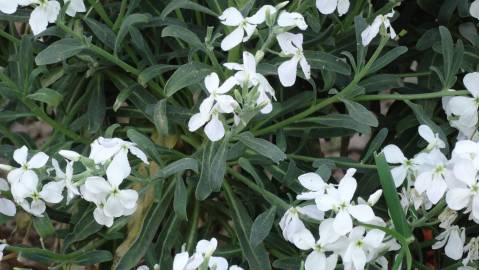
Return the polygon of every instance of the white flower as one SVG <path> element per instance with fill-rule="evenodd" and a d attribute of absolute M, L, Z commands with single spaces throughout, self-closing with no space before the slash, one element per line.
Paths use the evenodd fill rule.
<path fill-rule="evenodd" d="M 471 93 L 472 97 L 458 96 L 450 98 L 447 105 L 451 113 L 459 118 L 455 121 L 459 126 L 470 127 L 475 127 L 478 122 L 479 95 L 479 72 L 472 72 L 474 73 L 469 73 L 464 76 L 463 82 L 467 90 Z"/>
<path fill-rule="evenodd" d="M 438 133 L 434 133 L 430 127 L 426 125 L 420 125 L 418 129 L 418 132 L 421 137 L 428 142 L 428 144 L 426 148 L 427 151 L 431 151 L 435 149 L 440 149 L 445 148 L 445 143 L 440 138 Z"/>
<path fill-rule="evenodd" d="M 339 16 L 341 16 L 345 14 L 349 9 L 350 5 L 350 1 L 348 0 L 316 0 L 316 6 L 319 11 L 323 14 L 328 15 L 326 14 L 331 14 L 337 9 Z"/>
<path fill-rule="evenodd" d="M 476 0 L 472 2 L 470 6 L 469 13 L 470 11 L 471 16 L 477 19 L 479 19 L 479 0 Z"/>
<path fill-rule="evenodd" d="M 477 170 L 479 170 L 479 144 L 476 142 L 469 140 L 462 140 L 457 142 L 453 150 L 452 156 L 452 160 L 462 159 L 465 160 L 470 160 L 472 163 L 473 167 Z"/>
<path fill-rule="evenodd" d="M 58 16 L 61 8 L 59 2 L 55 0 L 18 0 L 20 5 L 26 6 L 29 5 L 34 5 L 35 7 L 30 16 L 29 23 L 30 26 L 34 35 L 37 35 L 42 32 L 46 29 L 49 23 L 54 23 Z"/>
<path fill-rule="evenodd" d="M 282 11 L 279 16 L 278 19 L 278 25 L 282 27 L 297 27 L 301 30 L 306 30 L 308 26 L 305 21 L 303 16 L 300 13 L 296 12 L 292 12 Z"/>
<path fill-rule="evenodd" d="M 322 220 L 324 217 L 324 213 L 321 212 L 313 205 L 303 207 L 293 207 L 287 210 L 281 219 L 279 223 L 280 227 L 282 230 L 283 237 L 290 242 L 297 244 L 298 242 L 297 234 L 301 232 L 301 233 L 305 234 L 304 230 L 310 232 L 306 228 L 304 224 L 299 217 L 299 214 L 302 214 L 316 220 Z"/>
<path fill-rule="evenodd" d="M 467 253 L 466 259 L 465 257 L 462 262 L 464 266 L 466 266 L 472 261 L 474 261 L 479 260 L 479 238 L 475 237 L 474 237 L 470 239 L 468 243 L 464 248 L 464 252 L 468 252 Z"/>
<path fill-rule="evenodd" d="M 235 47 L 242 42 L 248 41 L 251 37 L 256 29 L 257 25 L 263 23 L 266 19 L 266 13 L 273 14 L 277 11 L 273 6 L 266 5 L 259 9 L 253 16 L 244 18 L 240 11 L 234 7 L 230 7 L 223 11 L 223 12 L 219 18 L 224 25 L 237 27 L 233 31 L 224 38 L 221 43 L 221 47 L 225 52 Z"/>
<path fill-rule="evenodd" d="M 301 185 L 308 190 L 307 192 L 303 192 L 297 195 L 297 199 L 300 200 L 313 200 L 320 197 L 320 196 L 324 195 L 325 191 L 328 186 L 322 178 L 321 176 L 315 173 L 310 172 L 310 173 L 303 174 L 298 177 L 298 179 Z"/>
<path fill-rule="evenodd" d="M 439 225 L 440 228 L 446 229 L 452 226 L 453 223 L 456 219 L 458 215 L 456 211 L 452 210 L 449 208 L 445 208 L 438 217 L 438 219 L 441 223 Z M 446 197 L 447 199 L 447 195 L 446 193 Z"/>
<path fill-rule="evenodd" d="M 369 196 L 367 203 L 371 206 L 373 206 L 378 202 L 381 197 L 383 192 L 382 189 L 379 189 Z"/>
<path fill-rule="evenodd" d="M 14 216 L 16 213 L 16 207 L 14 203 L 10 200 L 5 198 L 0 197 L 0 213 L 4 215 L 10 216 Z M 0 195 L 2 191 L 8 191 L 9 187 L 8 183 L 5 179 L 1 178 L 0 179 Z"/>
<path fill-rule="evenodd" d="M 375 254 L 377 249 L 381 248 L 381 245 L 384 238 L 385 234 L 384 232 L 377 229 L 369 230 L 366 234 L 366 231 L 362 226 L 355 227 L 349 234 L 348 237 L 349 244 L 344 253 L 342 257 L 345 265 L 345 269 L 353 269 L 360 270 L 364 269 L 365 264 L 372 259 L 369 255 L 371 254 Z"/>
<path fill-rule="evenodd" d="M 280 81 L 282 85 L 288 87 L 294 85 L 296 80 L 297 66 L 299 62 L 306 79 L 310 79 L 311 72 L 310 71 L 311 68 L 304 55 L 302 46 L 303 42 L 303 34 L 294 34 L 285 32 L 277 35 L 277 39 L 280 46 L 283 54 L 292 58 L 284 62 L 278 67 L 278 74 Z"/>
<path fill-rule="evenodd" d="M 367 46 L 379 33 L 382 25 L 383 26 L 384 26 L 387 32 L 389 29 L 389 34 L 392 40 L 396 37 L 396 33 L 392 27 L 390 22 L 390 18 L 392 18 L 394 14 L 394 11 L 391 12 L 385 15 L 379 15 L 374 19 L 373 23 L 366 28 L 361 34 L 362 42 L 363 46 Z"/>
<path fill-rule="evenodd" d="M 231 265 L 233 266 L 230 266 L 229 270 L 245 270 L 243 268 L 236 265 Z"/>
<path fill-rule="evenodd" d="M 447 181 L 449 181 L 448 177 L 449 178 L 453 176 L 452 172 L 447 166 L 447 160 L 445 156 L 438 150 L 434 150 L 424 156 L 424 162 L 421 166 L 420 171 L 416 179 L 414 184 L 415 188 L 419 194 L 426 192 L 427 198 L 430 200 L 432 204 L 436 204 L 443 196 L 447 189 Z"/>
<path fill-rule="evenodd" d="M 453 187 L 447 192 L 446 197 L 447 206 L 453 210 L 460 210 L 467 207 L 473 211 L 471 213 L 475 220 L 479 220 L 479 183 L 477 177 L 478 171 L 474 167 L 470 160 L 461 160 L 454 165 L 454 173 L 456 177 L 463 185 Z"/>
<path fill-rule="evenodd" d="M 12 14 L 16 12 L 18 5 L 18 1 L 16 0 L 0 0 L 0 12 L 7 14 Z"/>
<path fill-rule="evenodd" d="M 204 259 L 202 255 L 197 253 L 190 257 L 188 253 L 189 252 L 184 251 L 186 252 L 179 253 L 175 255 L 173 263 L 173 270 L 191 270 L 196 269 L 203 263 Z"/>
<path fill-rule="evenodd" d="M 340 182 L 337 189 L 332 187 L 327 189 L 327 193 L 319 198 L 315 199 L 319 210 L 324 211 L 332 210 L 336 213 L 334 220 L 334 228 L 337 233 L 341 235 L 344 235 L 351 231 L 353 227 L 351 216 L 352 216 L 361 222 L 368 222 L 374 219 L 375 217 L 373 210 L 369 205 L 365 204 L 352 205 L 351 201 L 356 190 L 357 186 L 356 180 L 353 176 L 356 171 L 355 169 L 348 169 L 345 175 Z"/>
<path fill-rule="evenodd" d="M 66 168 L 64 173 L 60 168 L 58 162 L 56 159 L 52 159 L 52 164 L 55 170 L 56 178 L 56 180 L 62 182 L 64 186 L 67 190 L 67 205 L 75 196 L 80 195 L 78 188 L 73 182 L 73 161 L 67 162 Z"/>
<path fill-rule="evenodd" d="M 45 202 L 50 203 L 57 203 L 61 202 L 63 198 L 62 194 L 63 188 L 63 183 L 54 181 L 48 183 L 44 185 L 40 191 L 37 190 L 38 184 L 38 179 L 29 179 L 29 181 L 22 182 L 12 185 L 12 194 L 14 194 L 14 189 L 16 189 L 14 197 L 18 204 L 26 211 L 38 217 L 42 217 L 44 212 L 46 208 Z"/>
<path fill-rule="evenodd" d="M 457 226 L 453 226 L 440 233 L 435 239 L 438 241 L 432 245 L 432 249 L 439 249 L 445 246 L 445 254 L 450 258 L 454 260 L 458 260 L 462 258 L 465 238 L 465 230 L 463 227 L 462 229 Z"/>
<path fill-rule="evenodd" d="M 27 160 L 28 150 L 26 146 L 22 146 L 21 148 L 15 150 L 13 154 L 13 158 L 20 166 L 20 168 L 16 168 L 10 171 L 7 176 L 8 181 L 13 185 L 19 182 L 29 181 L 33 181 L 38 182 L 38 177 L 36 173 L 31 169 L 38 169 L 43 167 L 47 162 L 49 158 L 45 153 L 41 152 L 36 154 L 29 160 Z"/>
<path fill-rule="evenodd" d="M 66 159 L 70 160 L 71 161 L 79 161 L 81 157 L 81 155 L 74 151 L 68 150 L 61 150 L 57 153 Z"/>
<path fill-rule="evenodd" d="M 97 207 L 94 212 L 94 219 L 100 224 L 111 226 L 113 218 L 130 215 L 135 211 L 138 198 L 138 193 L 132 189 L 125 189 L 121 190 L 119 187 L 123 180 L 122 178 L 116 178 L 116 175 L 107 173 L 108 182 L 103 177 L 93 176 L 87 178 L 84 185 L 80 189 L 85 200 L 95 203 Z"/>
<path fill-rule="evenodd" d="M 74 17 L 75 16 L 77 12 L 85 12 L 86 10 L 83 0 L 65 0 L 65 4 L 68 4 L 68 6 L 66 10 L 66 14 L 72 17 Z"/>
<path fill-rule="evenodd" d="M 383 152 L 385 156 L 387 162 L 391 164 L 401 164 L 398 166 L 394 167 L 391 171 L 392 176 L 396 187 L 399 187 L 404 181 L 408 175 L 414 174 L 415 169 L 418 163 L 413 159 L 407 159 L 402 152 L 398 146 L 391 144 L 384 147 Z"/>
<path fill-rule="evenodd" d="M 428 210 L 432 207 L 432 203 L 427 199 L 426 194 L 422 193 L 422 194 L 418 193 L 416 189 L 412 188 L 408 189 L 403 188 L 400 194 L 401 199 L 400 203 L 404 210 L 407 210 L 410 206 L 411 203 L 416 211 L 417 210 L 422 206 L 424 206 L 424 209 Z"/>
<path fill-rule="evenodd" d="M 115 175 L 113 177 L 117 179 L 123 179 L 130 175 L 131 171 L 131 167 L 128 160 L 128 154 L 129 152 L 140 159 L 146 164 L 149 164 L 145 153 L 137 147 L 135 143 L 128 142 L 118 138 L 106 138 L 100 137 L 91 144 L 91 150 L 89 158 L 93 160 L 97 164 L 103 164 L 111 159 L 107 169 L 107 174 Z"/>
<path fill-rule="evenodd" d="M 149 267 L 145 265 L 142 265 L 136 268 L 138 269 L 135 270 L 149 270 Z"/>
<path fill-rule="evenodd" d="M 256 66 L 257 64 L 255 58 L 250 52 L 244 51 L 243 54 L 243 64 L 233 63 L 225 63 L 224 66 L 229 69 L 237 71 L 234 76 L 238 84 L 244 87 L 250 88 L 253 87 L 258 87 L 259 96 L 256 102 L 257 106 L 263 106 L 260 113 L 266 114 L 272 112 L 272 106 L 270 97 L 275 98 L 275 91 L 269 83 L 267 79 L 261 74 L 256 72 Z"/>
<path fill-rule="evenodd" d="M 220 87 L 219 83 L 220 83 L 218 75 L 214 72 L 207 76 L 206 75 L 204 82 L 210 96 L 202 101 L 199 108 L 200 112 L 191 117 L 188 123 L 188 127 L 191 132 L 195 131 L 206 124 L 204 131 L 208 138 L 212 141 L 217 141 L 224 137 L 225 131 L 223 124 L 218 118 L 220 113 L 233 113 L 234 111 L 239 105 L 234 98 L 225 94 L 228 92 L 236 85 L 236 79 L 233 77 L 228 78 Z"/>

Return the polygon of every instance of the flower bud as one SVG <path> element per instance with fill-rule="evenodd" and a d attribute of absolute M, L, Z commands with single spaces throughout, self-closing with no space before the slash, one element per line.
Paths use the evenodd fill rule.
<path fill-rule="evenodd" d="M 284 1 L 275 6 L 276 9 L 279 10 L 283 8 L 290 3 L 288 2 L 290 1 Z"/>
<path fill-rule="evenodd" d="M 63 157 L 69 160 L 74 161 L 78 161 L 81 157 L 81 155 L 74 151 L 68 150 L 61 150 L 57 153 Z"/>
<path fill-rule="evenodd" d="M 380 189 L 378 190 L 372 194 L 370 196 L 368 199 L 368 203 L 370 206 L 374 206 L 379 200 L 382 195 L 382 190 Z"/>

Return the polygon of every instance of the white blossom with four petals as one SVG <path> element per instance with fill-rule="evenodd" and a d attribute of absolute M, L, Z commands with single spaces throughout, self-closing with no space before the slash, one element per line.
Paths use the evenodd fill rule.
<path fill-rule="evenodd" d="M 361 34 L 362 41 L 362 45 L 365 46 L 369 45 L 372 40 L 379 34 L 382 26 L 387 30 L 385 31 L 389 31 L 389 35 L 391 39 L 395 39 L 397 35 L 391 24 L 390 20 L 394 15 L 394 9 L 393 11 L 385 15 L 378 15 L 374 20 L 372 24 L 367 26 L 367 27 Z"/>
<path fill-rule="evenodd" d="M 316 6 L 317 8 L 321 13 L 326 15 L 331 14 L 336 10 L 337 10 L 339 16 L 346 14 L 349 9 L 350 5 L 350 1 L 348 0 L 316 0 Z"/>
<path fill-rule="evenodd" d="M 290 59 L 282 63 L 278 68 L 278 74 L 280 81 L 283 86 L 288 87 L 294 85 L 296 80 L 298 63 L 300 65 L 306 79 L 310 79 L 311 75 L 311 68 L 304 55 L 302 46 L 303 42 L 303 34 L 294 34 L 286 32 L 277 35 L 277 39 L 278 43 L 282 50 L 282 54 L 287 57 L 291 57 Z"/>

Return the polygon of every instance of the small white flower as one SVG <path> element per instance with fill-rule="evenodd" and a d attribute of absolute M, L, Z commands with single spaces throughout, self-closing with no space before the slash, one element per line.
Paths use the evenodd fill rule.
<path fill-rule="evenodd" d="M 339 16 L 341 16 L 345 14 L 349 9 L 350 5 L 350 1 L 348 0 L 316 0 L 316 6 L 319 11 L 323 14 L 327 15 L 328 14 L 332 14 L 336 9 L 338 12 Z"/>
<path fill-rule="evenodd" d="M 450 98 L 447 104 L 448 108 L 453 115 L 460 117 L 455 121 L 458 126 L 471 127 L 475 127 L 478 122 L 479 95 L 479 72 L 472 72 L 474 73 L 469 73 L 464 76 L 463 82 L 467 90 L 471 93 L 472 97 L 458 96 Z"/>
<path fill-rule="evenodd" d="M 18 5 L 18 1 L 16 0 L 0 0 L 0 12 L 7 14 L 12 14 L 16 12 Z"/>
<path fill-rule="evenodd" d="M 436 204 L 443 196 L 447 189 L 447 181 L 449 181 L 448 177 L 449 178 L 453 177 L 452 171 L 447 167 L 447 160 L 445 156 L 438 150 L 434 150 L 429 153 L 424 155 L 424 162 L 421 166 L 420 171 L 416 179 L 414 184 L 415 188 L 419 194 L 426 192 L 427 197 L 431 202 L 432 204 Z"/>
<path fill-rule="evenodd" d="M 355 269 L 357 270 L 364 269 L 365 264 L 372 259 L 369 255 L 369 253 L 377 253 L 374 251 L 380 248 L 385 235 L 384 232 L 377 229 L 369 230 L 366 234 L 366 230 L 361 226 L 356 227 L 349 233 L 348 238 L 349 244 L 344 253 L 342 257 L 345 265 L 345 269 Z"/>
<path fill-rule="evenodd" d="M 404 181 L 408 175 L 413 175 L 415 171 L 417 166 L 417 162 L 413 159 L 407 159 L 402 152 L 398 146 L 391 144 L 384 147 L 383 152 L 385 156 L 387 162 L 391 164 L 401 164 L 398 166 L 394 167 L 391 171 L 392 176 L 396 187 L 399 187 Z"/>
<path fill-rule="evenodd" d="M 477 171 L 470 160 L 461 160 L 454 165 L 454 173 L 456 177 L 463 185 L 453 187 L 449 189 L 446 195 L 446 200 L 448 207 L 455 211 L 460 210 L 465 208 L 469 208 L 473 211 L 471 213 L 475 220 L 479 220 L 479 182 L 477 178 Z"/>
<path fill-rule="evenodd" d="M 10 171 L 7 176 L 8 181 L 13 185 L 19 182 L 29 181 L 33 181 L 38 182 L 38 178 L 37 174 L 32 169 L 38 169 L 43 167 L 47 162 L 49 158 L 45 153 L 41 152 L 36 154 L 29 160 L 27 160 L 28 150 L 26 146 L 22 146 L 21 148 L 15 150 L 13 154 L 13 158 L 20 166 L 20 168 L 16 168 Z"/>
<path fill-rule="evenodd" d="M 283 54 L 291 58 L 281 64 L 278 68 L 278 74 L 280 81 L 282 85 L 288 87 L 294 85 L 296 80 L 297 68 L 299 62 L 306 79 L 310 79 L 311 73 L 311 68 L 304 55 L 302 46 L 303 42 L 303 34 L 294 34 L 285 32 L 277 35 L 277 39 L 280 46 Z"/>
<path fill-rule="evenodd" d="M 240 11 L 234 7 L 230 7 L 223 11 L 220 17 L 221 23 L 227 26 L 232 26 L 236 27 L 233 31 L 224 38 L 221 43 L 221 47 L 225 52 L 235 47 L 242 42 L 248 41 L 251 37 L 256 29 L 257 25 L 262 24 L 266 19 L 266 13 L 273 14 L 277 11 L 273 6 L 266 5 L 259 9 L 253 16 L 244 18 Z"/>
<path fill-rule="evenodd" d="M 224 137 L 225 131 L 223 124 L 219 119 L 219 113 L 233 113 L 234 111 L 239 105 L 233 97 L 226 95 L 237 83 L 234 77 L 229 78 L 220 86 L 219 76 L 214 72 L 207 76 L 206 75 L 204 82 L 210 96 L 202 101 L 199 108 L 200 112 L 192 116 L 189 121 L 188 124 L 189 131 L 193 132 L 205 125 L 204 132 L 211 141 L 217 141 Z"/>
<path fill-rule="evenodd" d="M 300 209 L 299 207 L 293 207 L 289 209 L 288 209 L 280 220 L 279 225 L 282 230 L 283 237 L 288 241 L 292 243 L 294 243 L 295 239 L 295 235 L 299 232 L 308 231 L 305 226 L 304 224 L 299 217 Z"/>
<path fill-rule="evenodd" d="M 379 33 L 382 25 L 383 26 L 385 27 L 386 31 L 389 31 L 389 34 L 391 38 L 392 39 L 396 38 L 396 33 L 392 27 L 391 23 L 390 22 L 390 18 L 392 18 L 394 14 L 394 11 L 391 12 L 385 15 L 379 15 L 374 19 L 373 23 L 366 28 L 361 34 L 362 42 L 363 46 L 367 46 Z"/>
<path fill-rule="evenodd" d="M 202 255 L 198 253 L 195 253 L 194 255 L 190 257 L 187 251 L 183 252 L 182 252 L 175 255 L 173 263 L 173 270 L 191 270 L 196 269 L 203 263 L 204 259 Z"/>
<path fill-rule="evenodd" d="M 356 180 L 353 176 L 356 171 L 355 169 L 348 169 L 345 175 L 340 182 L 337 189 L 332 187 L 327 189 L 327 193 L 319 198 L 315 199 L 319 210 L 327 212 L 325 211 L 333 210 L 335 213 L 334 224 L 334 228 L 337 233 L 341 235 L 345 235 L 352 230 L 353 225 L 351 216 L 360 221 L 365 223 L 369 222 L 375 218 L 374 212 L 369 205 L 365 204 L 352 205 L 351 201 L 356 190 L 357 186 Z"/>
<path fill-rule="evenodd" d="M 63 187 L 63 183 L 54 181 L 48 183 L 44 185 L 40 191 L 37 189 L 38 185 L 38 179 L 30 179 L 30 181 L 17 183 L 12 186 L 12 194 L 14 194 L 14 189 L 17 189 L 15 193 L 14 197 L 17 202 L 23 209 L 29 213 L 38 217 L 42 217 L 46 209 L 45 203 L 57 203 L 61 202 L 63 198 L 62 193 Z"/>
<path fill-rule="evenodd" d="M 301 185 L 308 190 L 297 195 L 297 199 L 300 200 L 313 200 L 318 198 L 324 195 L 325 191 L 328 186 L 328 184 L 323 180 L 321 176 L 315 173 L 307 173 L 299 176 L 298 179 Z"/>
<path fill-rule="evenodd" d="M 467 266 L 470 262 L 479 260 L 479 238 L 475 237 L 474 237 L 470 239 L 468 243 L 464 248 L 464 252 L 468 253 L 467 254 L 466 258 L 464 258 L 462 262 L 464 266 Z"/>
<path fill-rule="evenodd" d="M 34 35 L 37 35 L 47 29 L 48 24 L 55 22 L 59 14 L 61 8 L 59 2 L 55 0 L 18 0 L 20 5 L 26 6 L 31 5 L 35 6 L 30 16 L 29 23 L 30 26 Z"/>
<path fill-rule="evenodd" d="M 4 215 L 10 216 L 14 216 L 16 213 L 16 207 L 14 203 L 10 200 L 5 198 L 0 197 L 0 212 Z M 0 195 L 2 191 L 7 191 L 9 190 L 9 186 L 8 182 L 4 179 L 0 177 Z"/>
<path fill-rule="evenodd" d="M 72 17 L 74 17 L 75 16 L 77 12 L 85 12 L 86 10 L 86 8 L 83 0 L 65 0 L 65 4 L 68 4 L 68 6 L 66 10 L 66 14 Z"/>
<path fill-rule="evenodd" d="M 303 16 L 300 13 L 296 12 L 292 12 L 282 11 L 279 16 L 278 19 L 278 25 L 282 27 L 297 27 L 301 30 L 306 30 L 308 26 L 305 21 Z"/>
<path fill-rule="evenodd" d="M 438 219 L 441 223 L 439 225 L 440 228 L 446 229 L 452 226 L 453 222 L 455 221 L 458 216 L 457 212 L 449 208 L 445 208 L 438 217 Z"/>
<path fill-rule="evenodd" d="M 259 96 L 256 102 L 257 106 L 263 106 L 260 113 L 267 114 L 272 111 L 271 97 L 275 99 L 275 91 L 269 83 L 267 79 L 261 74 L 256 72 L 256 66 L 257 64 L 255 58 L 250 52 L 244 51 L 243 54 L 243 64 L 233 63 L 225 63 L 224 66 L 229 69 L 237 71 L 234 76 L 237 81 L 237 83 L 243 87 L 251 88 L 252 87 L 258 87 Z"/>
<path fill-rule="evenodd" d="M 76 196 L 80 195 L 78 188 L 73 182 L 73 161 L 67 162 L 67 164 L 64 173 L 60 168 L 57 160 L 53 159 L 52 160 L 52 164 L 55 170 L 56 177 L 56 181 L 58 181 L 62 182 L 64 186 L 67 190 L 67 204 Z"/>
<path fill-rule="evenodd" d="M 440 233 L 435 239 L 438 241 L 432 245 L 432 249 L 439 249 L 445 246 L 445 254 L 450 258 L 454 260 L 458 260 L 462 258 L 465 239 L 465 230 L 463 227 L 462 229 L 457 226 L 453 226 Z"/>
<path fill-rule="evenodd" d="M 428 142 L 428 144 L 426 148 L 427 151 L 432 151 L 432 150 L 445 148 L 445 143 L 440 138 L 438 133 L 434 133 L 430 127 L 426 125 L 420 125 L 418 129 L 418 132 L 421 137 Z"/>

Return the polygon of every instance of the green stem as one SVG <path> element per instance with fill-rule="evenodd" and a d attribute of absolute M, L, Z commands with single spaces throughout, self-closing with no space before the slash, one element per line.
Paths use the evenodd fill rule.
<path fill-rule="evenodd" d="M 352 99 L 358 101 L 364 101 L 385 100 L 408 100 L 427 99 L 438 98 L 446 96 L 462 96 L 470 94 L 467 90 L 451 91 L 439 91 L 435 92 L 418 94 L 386 94 L 368 95 L 360 96 Z"/>
<path fill-rule="evenodd" d="M 242 175 L 233 169 L 229 167 L 227 169 L 228 173 L 244 184 L 246 185 L 253 190 L 262 195 L 265 199 L 266 200 L 272 204 L 285 210 L 290 208 L 291 206 L 280 198 L 274 194 L 257 185 L 252 181 L 251 181 L 246 177 Z"/>
<path fill-rule="evenodd" d="M 127 5 L 128 0 L 122 0 L 118 17 L 116 19 L 112 29 L 113 29 L 114 32 L 117 32 L 122 22 L 126 11 Z"/>
<path fill-rule="evenodd" d="M 192 252 L 193 248 L 194 248 L 194 244 L 196 237 L 197 231 L 198 231 L 199 211 L 200 207 L 199 206 L 200 202 L 196 200 L 193 200 L 194 205 L 193 212 L 192 221 L 189 234 L 188 235 L 186 248 L 188 252 Z"/>
<path fill-rule="evenodd" d="M 421 218 L 411 224 L 411 227 L 418 228 L 416 227 L 421 227 L 426 224 L 427 224 L 428 220 L 438 215 L 443 211 L 446 206 L 446 204 L 445 200 L 442 200 L 428 212 Z"/>
<path fill-rule="evenodd" d="M 351 162 L 339 160 L 333 159 L 335 160 L 331 160 L 339 167 L 343 167 L 348 168 L 352 167 L 353 168 L 368 169 L 375 170 L 377 166 L 370 164 L 365 164 L 357 162 Z M 288 154 L 288 158 L 298 160 L 309 162 L 313 162 L 321 158 L 317 158 L 313 157 L 298 155 L 294 154 L 290 154 L 289 156 Z"/>

